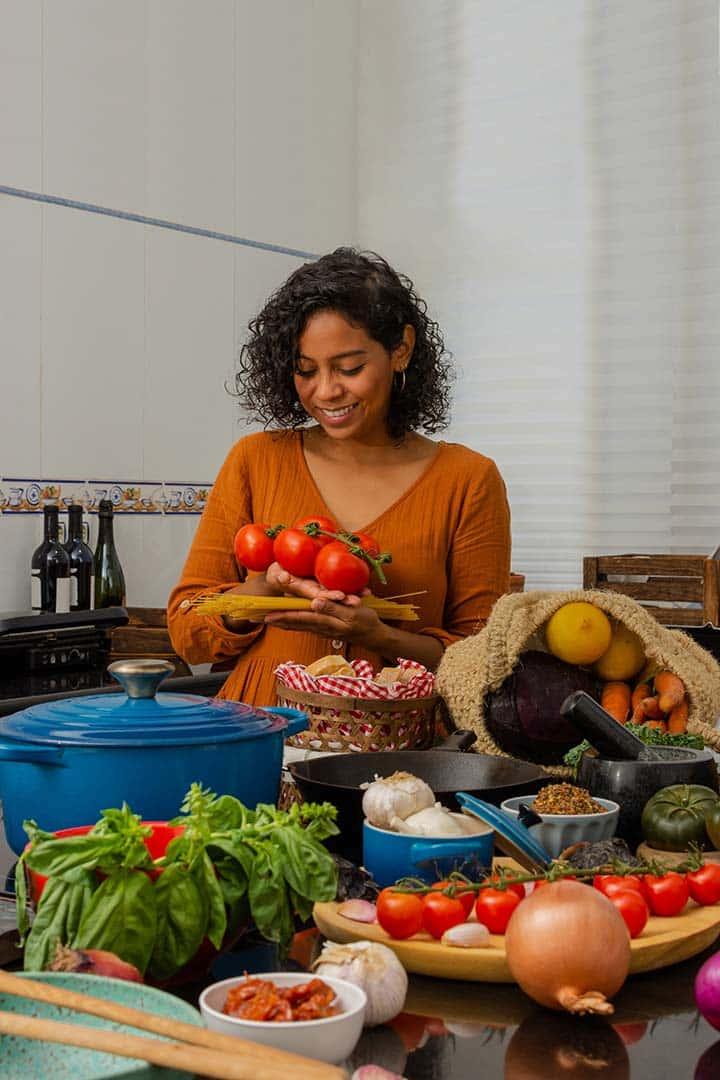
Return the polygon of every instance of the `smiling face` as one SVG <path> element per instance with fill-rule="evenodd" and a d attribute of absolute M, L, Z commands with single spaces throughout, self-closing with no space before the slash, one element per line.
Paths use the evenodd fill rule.
<path fill-rule="evenodd" d="M 386 419 L 389 408 L 394 374 L 405 369 L 412 351 L 413 327 L 406 327 L 404 341 L 391 353 L 384 346 L 369 336 L 364 328 L 350 323 L 340 314 L 331 310 L 322 310 L 310 316 L 298 341 L 298 357 L 293 382 L 304 410 L 322 427 L 326 434 L 336 439 L 355 439 L 367 443 L 388 442 Z"/>

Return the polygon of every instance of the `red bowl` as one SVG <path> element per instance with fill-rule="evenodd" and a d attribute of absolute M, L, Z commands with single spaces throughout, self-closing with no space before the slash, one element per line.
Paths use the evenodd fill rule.
<path fill-rule="evenodd" d="M 169 978 L 155 985 L 167 986 L 180 985 L 202 979 L 209 971 L 217 957 L 228 950 L 243 934 L 248 927 L 241 926 L 227 932 L 219 950 L 205 937 L 196 953 L 179 971 Z M 171 840 L 183 833 L 185 826 L 170 826 L 166 822 L 145 821 L 141 823 L 152 828 L 151 834 L 143 840 L 152 859 L 160 858 L 164 855 Z M 33 906 L 37 906 L 48 879 L 44 876 L 26 867 L 29 884 L 29 893 Z M 83 835 L 89 832 L 93 826 L 81 826 L 55 831 L 54 836 L 61 838 Z M 161 867 L 147 872 L 151 878 L 155 879 L 163 872 Z"/>

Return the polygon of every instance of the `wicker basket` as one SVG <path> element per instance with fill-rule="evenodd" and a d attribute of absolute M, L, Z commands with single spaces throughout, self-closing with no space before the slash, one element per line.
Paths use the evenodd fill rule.
<path fill-rule="evenodd" d="M 285 740 L 288 745 L 315 751 L 352 752 L 424 749 L 433 744 L 435 733 L 435 712 L 439 700 L 437 695 L 408 699 L 371 699 L 312 693 L 295 690 L 276 682 L 277 705 L 300 709 L 308 715 L 309 729 Z"/>

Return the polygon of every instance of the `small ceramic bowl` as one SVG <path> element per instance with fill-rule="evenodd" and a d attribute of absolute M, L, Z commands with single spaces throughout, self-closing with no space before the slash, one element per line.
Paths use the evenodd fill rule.
<path fill-rule="evenodd" d="M 354 1048 L 362 1033 L 367 997 L 362 989 L 347 981 L 322 975 L 322 980 L 334 990 L 341 1012 L 334 1016 L 316 1020 L 279 1022 L 251 1021 L 227 1015 L 222 1010 L 228 991 L 244 982 L 245 976 L 229 978 L 213 984 L 203 991 L 199 999 L 199 1007 L 206 1025 L 211 1030 L 242 1038 L 332 1064 L 339 1064 L 347 1058 Z M 295 986 L 306 982 L 314 976 L 304 972 L 266 972 L 250 976 L 271 981 L 280 987 Z"/>
<path fill-rule="evenodd" d="M 589 814 L 540 814 L 541 823 L 531 826 L 529 831 L 554 859 L 565 849 L 575 843 L 582 842 L 595 842 L 611 838 L 615 834 L 619 816 L 619 805 L 614 801 L 594 796 L 594 800 L 605 808 L 605 812 L 600 812 Z M 505 800 L 501 805 L 502 810 L 516 818 L 519 818 L 519 805 L 522 803 L 532 809 L 533 797 L 521 796 Z"/>

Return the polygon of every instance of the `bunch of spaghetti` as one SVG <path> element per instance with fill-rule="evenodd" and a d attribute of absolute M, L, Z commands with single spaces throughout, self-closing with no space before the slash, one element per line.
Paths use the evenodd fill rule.
<path fill-rule="evenodd" d="M 311 601 L 305 598 L 284 596 L 259 596 L 236 593 L 217 593 L 200 596 L 189 602 L 200 613 L 210 616 L 221 615 L 244 621 L 262 622 L 267 614 L 280 611 L 311 610 Z M 418 617 L 416 604 L 404 603 L 371 595 L 361 597 L 362 604 L 375 610 L 382 621 L 416 621 Z"/>

